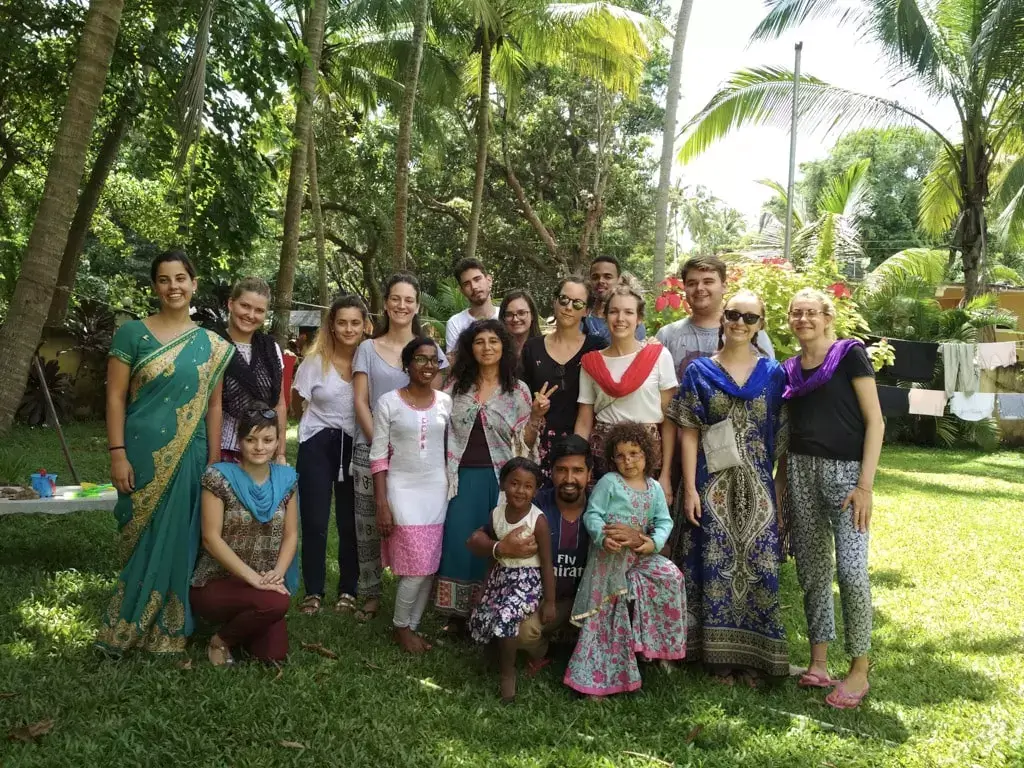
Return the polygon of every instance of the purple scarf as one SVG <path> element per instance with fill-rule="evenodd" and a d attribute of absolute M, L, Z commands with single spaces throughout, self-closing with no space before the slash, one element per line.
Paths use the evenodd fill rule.
<path fill-rule="evenodd" d="M 857 339 L 843 339 L 835 342 L 831 345 L 822 363 L 811 376 L 807 377 L 801 366 L 801 359 L 799 355 L 792 357 L 783 363 L 787 378 L 787 383 L 783 393 L 783 399 L 789 399 L 805 396 L 824 385 L 831 379 L 842 360 L 851 349 L 858 345 L 863 347 L 863 343 Z"/>

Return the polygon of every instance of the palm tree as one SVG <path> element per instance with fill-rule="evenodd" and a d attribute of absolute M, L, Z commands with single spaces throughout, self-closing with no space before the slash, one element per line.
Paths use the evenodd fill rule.
<path fill-rule="evenodd" d="M 666 259 L 665 254 L 669 221 L 669 202 L 671 186 L 671 173 L 675 158 L 675 144 L 678 107 L 680 98 L 683 57 L 687 30 L 694 0 L 682 0 L 676 26 L 670 62 L 663 130 L 663 142 L 659 174 L 659 184 L 656 205 L 655 245 L 653 261 L 653 281 L 655 285 L 660 284 L 665 276 Z"/>
<path fill-rule="evenodd" d="M 795 267 L 802 268 L 814 260 L 828 260 L 847 267 L 847 274 L 854 278 L 864 255 L 859 228 L 860 221 L 868 211 L 868 172 L 871 159 L 862 159 L 848 167 L 846 171 L 829 179 L 815 201 L 806 200 L 798 194 L 794 196 L 792 227 L 794 235 L 791 255 Z M 767 203 L 755 249 L 767 249 L 780 256 L 783 248 L 788 195 L 785 186 L 773 180 L 758 181 L 776 192 L 775 197 Z"/>
<path fill-rule="evenodd" d="M 284 347 L 288 337 L 294 280 L 300 237 L 301 216 L 306 178 L 308 152 L 307 147 L 310 131 L 315 93 L 325 32 L 328 0 L 311 0 L 311 6 L 304 25 L 303 39 L 306 56 L 300 77 L 292 139 L 292 153 L 284 216 L 284 233 L 278 274 L 275 285 L 273 332 L 279 343 Z"/>
<path fill-rule="evenodd" d="M 510 109 L 514 108 L 521 87 L 531 67 L 537 64 L 556 65 L 581 76 L 597 79 L 611 91 L 634 95 L 638 92 L 644 64 L 650 55 L 649 36 L 661 31 L 660 25 L 643 15 L 606 1 L 579 3 L 548 3 L 543 0 L 467 0 L 475 26 L 474 57 L 471 61 L 478 101 L 475 125 L 477 146 L 474 191 L 465 254 L 471 258 L 476 252 L 487 162 L 492 81 L 500 87 Z"/>
<path fill-rule="evenodd" d="M 74 213 L 96 115 L 104 90 L 120 24 L 124 0 L 91 0 L 80 39 L 78 54 L 69 86 L 69 92 L 54 145 L 44 189 L 7 316 L 0 332 L 0 434 L 9 429 L 25 388 L 32 357 L 39 341 L 53 296 L 62 255 Z"/>
<path fill-rule="evenodd" d="M 1019 0 L 946 0 L 936 3 L 917 0 L 767 0 L 770 10 L 753 33 L 752 40 L 774 39 L 810 19 L 825 19 L 855 27 L 862 36 L 874 40 L 889 61 L 892 80 L 913 80 L 932 95 L 951 102 L 959 117 L 960 135 L 943 133 L 923 116 L 891 99 L 851 92 L 807 75 L 801 77 L 797 108 L 804 125 L 810 128 L 916 122 L 936 134 L 941 141 L 940 158 L 932 173 L 931 194 L 922 196 L 921 223 L 926 230 L 953 230 L 951 248 L 963 261 L 966 303 L 984 290 L 984 268 L 987 240 L 986 203 L 989 197 L 991 176 L 1002 155 L 1020 134 L 1024 115 L 1024 3 Z M 684 162 L 698 155 L 713 142 L 747 123 L 788 125 L 792 103 L 793 72 L 781 68 L 763 67 L 739 71 L 684 128 L 688 134 L 679 156 Z"/>

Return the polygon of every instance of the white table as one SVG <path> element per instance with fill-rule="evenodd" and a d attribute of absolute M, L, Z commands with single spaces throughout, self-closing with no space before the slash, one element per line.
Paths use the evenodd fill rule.
<path fill-rule="evenodd" d="M 0 499 L 0 516 L 16 514 L 66 514 L 83 511 L 103 510 L 112 511 L 117 501 L 117 492 L 111 489 L 99 495 L 82 498 L 64 498 L 65 493 L 77 491 L 81 491 L 81 486 L 71 485 L 69 486 L 57 486 L 54 497 L 23 500 Z"/>

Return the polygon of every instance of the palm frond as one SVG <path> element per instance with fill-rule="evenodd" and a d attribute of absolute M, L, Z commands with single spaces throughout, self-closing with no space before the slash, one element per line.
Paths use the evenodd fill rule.
<path fill-rule="evenodd" d="M 210 46 L 210 30 L 217 0 L 204 0 L 203 6 L 192 48 L 192 53 L 176 97 L 179 129 L 178 138 L 173 167 L 176 177 L 182 172 L 189 150 L 199 135 L 202 125 L 205 97 L 207 60 Z"/>
<path fill-rule="evenodd" d="M 907 278 L 915 278 L 934 288 L 944 281 L 948 255 L 945 251 L 922 248 L 914 248 L 898 252 L 884 261 L 867 275 L 864 286 L 871 292 L 886 282 L 894 282 Z"/>
<path fill-rule="evenodd" d="M 751 42 L 755 42 L 776 39 L 786 32 L 795 29 L 806 21 L 819 20 L 835 21 L 840 25 L 861 21 L 864 17 L 863 5 L 853 0 L 841 3 L 834 0 L 770 0 L 767 4 L 770 10 L 757 26 L 751 36 Z"/>
<path fill-rule="evenodd" d="M 864 158 L 849 166 L 844 173 L 836 175 L 829 179 L 817 200 L 817 207 L 820 214 L 830 214 L 855 219 L 863 215 L 866 207 L 866 197 L 868 190 L 868 173 L 871 163 L 870 158 Z"/>
<path fill-rule="evenodd" d="M 704 152 L 712 143 L 747 125 L 770 125 L 787 129 L 791 118 L 794 75 L 792 71 L 776 67 L 759 67 L 735 72 L 726 84 L 682 130 L 686 137 L 679 154 L 679 160 L 685 163 Z M 919 123 L 940 137 L 944 143 L 951 146 L 948 140 L 924 118 L 893 100 L 858 93 L 834 86 L 810 75 L 801 75 L 797 107 L 802 130 L 817 132 L 843 131 L 856 126 L 862 126 Z"/>
<path fill-rule="evenodd" d="M 935 238 L 945 237 L 953 227 L 962 205 L 962 198 L 958 179 L 959 171 L 959 156 L 947 151 L 940 150 L 923 182 L 918 211 L 918 229 L 925 235 Z"/>
<path fill-rule="evenodd" d="M 999 244 L 1005 248 L 1024 248 L 1024 154 L 1012 160 L 1008 168 L 1000 175 L 990 200 L 992 209 L 997 213 L 993 228 Z"/>

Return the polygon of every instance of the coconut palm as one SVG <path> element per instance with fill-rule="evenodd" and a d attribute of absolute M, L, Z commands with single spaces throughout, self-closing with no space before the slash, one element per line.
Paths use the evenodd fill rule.
<path fill-rule="evenodd" d="M 7 432 L 20 402 L 28 377 L 30 363 L 36 350 L 53 296 L 63 251 L 71 225 L 95 119 L 106 83 L 124 6 L 123 0 L 91 0 L 82 30 L 75 66 L 71 76 L 68 97 L 54 144 L 44 188 L 9 309 L 0 333 L 0 432 Z"/>
<path fill-rule="evenodd" d="M 931 194 L 922 195 L 921 223 L 926 230 L 953 230 L 952 247 L 964 266 L 966 303 L 983 291 L 987 232 L 986 210 L 992 173 L 1019 133 L 1024 116 L 1024 0 L 899 0 L 768 0 L 769 11 L 753 33 L 752 40 L 774 39 L 808 20 L 825 19 L 849 26 L 878 45 L 889 63 L 892 81 L 913 80 L 935 98 L 951 102 L 959 117 L 960 135 L 944 133 L 919 114 L 893 100 L 849 91 L 810 76 L 801 76 L 797 108 L 803 124 L 810 128 L 838 128 L 868 124 L 917 123 L 939 136 L 942 146 L 939 162 L 932 174 Z M 761 67 L 735 72 L 729 81 L 684 128 L 688 135 L 679 155 L 683 161 L 693 158 L 715 141 L 748 123 L 788 125 L 792 106 L 793 72 L 781 68 Z"/>
<path fill-rule="evenodd" d="M 581 76 L 597 79 L 611 91 L 633 96 L 638 92 L 644 65 L 650 54 L 650 36 L 662 32 L 661 25 L 643 15 L 610 2 L 550 3 L 540 0 L 463 0 L 474 25 L 473 55 L 468 67 L 477 97 L 476 131 L 477 147 L 474 191 L 465 254 L 471 257 L 476 253 L 487 160 L 492 82 L 500 88 L 510 109 L 514 108 L 521 88 L 530 69 L 537 64 L 556 65 Z"/>
<path fill-rule="evenodd" d="M 848 275 L 855 277 L 864 256 L 858 223 L 868 210 L 868 171 L 871 159 L 864 159 L 850 165 L 844 173 L 831 177 L 821 191 L 816 201 L 805 200 L 800 194 L 794 194 L 792 224 L 793 239 L 791 256 L 794 266 L 801 268 L 813 260 L 830 260 L 845 268 Z M 761 184 L 775 191 L 775 197 L 767 203 L 755 249 L 764 249 L 780 255 L 783 249 L 788 194 L 785 186 L 773 180 L 759 180 Z"/>

